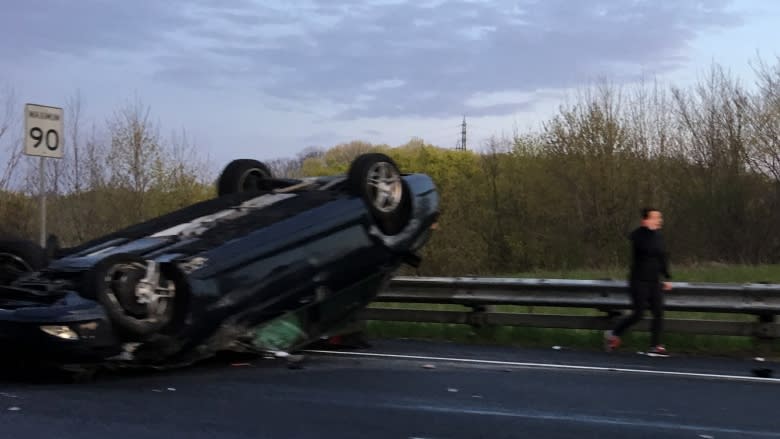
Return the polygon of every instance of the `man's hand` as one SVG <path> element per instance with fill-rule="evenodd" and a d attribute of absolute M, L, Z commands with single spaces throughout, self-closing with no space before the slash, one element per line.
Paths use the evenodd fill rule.
<path fill-rule="evenodd" d="M 672 289 L 672 284 L 669 282 L 663 282 L 663 287 L 662 287 L 664 291 L 668 291 Z"/>

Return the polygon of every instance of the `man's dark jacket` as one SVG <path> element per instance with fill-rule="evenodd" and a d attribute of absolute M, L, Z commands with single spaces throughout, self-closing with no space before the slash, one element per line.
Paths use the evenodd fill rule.
<path fill-rule="evenodd" d="M 635 281 L 649 281 L 658 282 L 662 275 L 666 280 L 671 279 L 668 264 L 668 257 L 662 235 L 659 231 L 654 231 L 644 226 L 640 226 L 629 235 L 632 245 L 633 258 L 630 273 L 630 280 Z"/>

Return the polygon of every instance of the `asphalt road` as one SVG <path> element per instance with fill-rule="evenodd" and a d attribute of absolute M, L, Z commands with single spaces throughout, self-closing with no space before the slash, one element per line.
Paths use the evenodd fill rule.
<path fill-rule="evenodd" d="M 0 438 L 199 438 L 558 438 L 621 437 L 723 438 L 780 437 L 780 380 L 753 378 L 749 370 L 757 366 L 777 369 L 777 365 L 746 360 L 671 358 L 648 358 L 629 353 L 613 354 L 575 352 L 564 350 L 527 350 L 415 342 L 382 342 L 362 351 L 310 352 L 301 369 L 291 369 L 276 361 L 253 358 L 224 358 L 184 370 L 100 376 L 97 381 L 84 384 L 68 384 L 0 379 Z"/>

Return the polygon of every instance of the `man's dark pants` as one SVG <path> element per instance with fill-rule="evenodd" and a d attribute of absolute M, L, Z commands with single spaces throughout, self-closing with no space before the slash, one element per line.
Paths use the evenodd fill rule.
<path fill-rule="evenodd" d="M 655 346 L 659 344 L 662 327 L 663 317 L 663 300 L 661 288 L 661 284 L 657 281 L 630 280 L 629 287 L 632 299 L 633 311 L 627 318 L 620 322 L 613 332 L 615 335 L 620 336 L 631 326 L 639 322 L 642 318 L 645 310 L 649 307 L 653 317 L 651 324 L 651 346 Z"/>

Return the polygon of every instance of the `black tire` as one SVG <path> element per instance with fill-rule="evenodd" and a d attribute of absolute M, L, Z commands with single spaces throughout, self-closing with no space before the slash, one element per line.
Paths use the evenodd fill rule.
<path fill-rule="evenodd" d="M 251 192 L 267 190 L 264 181 L 273 177 L 269 167 L 263 163 L 259 161 L 251 159 L 238 159 L 230 162 L 223 170 L 217 182 L 217 191 L 219 196 L 242 192 Z"/>
<path fill-rule="evenodd" d="M 381 153 L 368 153 L 359 156 L 353 161 L 348 172 L 348 178 L 349 186 L 354 194 L 359 196 L 363 199 L 381 231 L 386 234 L 391 235 L 399 233 L 406 225 L 409 220 L 411 209 L 411 202 L 408 188 L 401 177 L 401 173 L 395 162 L 388 156 Z M 385 186 L 381 190 L 375 185 L 377 178 L 381 178 Z M 384 199 L 378 195 L 381 191 L 384 195 Z"/>
<path fill-rule="evenodd" d="M 150 315 L 146 305 L 137 302 L 135 288 L 139 281 L 145 277 L 147 262 L 141 257 L 130 254 L 116 254 L 108 257 L 98 263 L 88 274 L 84 291 L 85 296 L 99 302 L 104 308 L 110 320 L 120 334 L 129 339 L 136 341 L 142 341 L 153 335 L 162 332 L 173 322 L 180 312 L 177 305 L 181 303 L 180 294 L 184 294 L 184 289 L 180 288 L 181 284 L 177 279 L 161 266 L 161 282 L 173 281 L 175 294 L 173 298 L 165 301 L 164 311 L 160 314 Z"/>
<path fill-rule="evenodd" d="M 0 242 L 0 285 L 8 285 L 25 273 L 36 271 L 45 267 L 48 263 L 48 258 L 45 250 L 39 245 L 29 240 L 17 239 L 2 239 Z"/>

